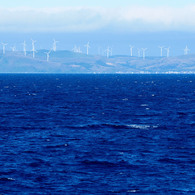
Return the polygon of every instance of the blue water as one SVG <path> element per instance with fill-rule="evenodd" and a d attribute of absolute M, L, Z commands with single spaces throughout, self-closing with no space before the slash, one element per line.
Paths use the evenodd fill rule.
<path fill-rule="evenodd" d="M 3 74 L 0 77 L 0 194 L 113 194 L 127 194 L 131 193 L 150 194 L 195 194 L 195 177 L 194 173 L 195 153 L 195 75 L 65 75 Z"/>

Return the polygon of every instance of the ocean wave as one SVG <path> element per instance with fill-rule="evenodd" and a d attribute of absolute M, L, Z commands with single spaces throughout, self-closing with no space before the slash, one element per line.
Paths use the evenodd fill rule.
<path fill-rule="evenodd" d="M 0 181 L 15 181 L 15 179 L 11 178 L 2 177 L 1 179 L 0 177 Z"/>
<path fill-rule="evenodd" d="M 128 167 L 128 169 L 137 169 L 141 167 L 138 165 L 133 164 L 129 164 L 128 162 L 124 160 L 113 162 L 112 162 L 105 160 L 104 161 L 98 160 L 84 160 L 82 161 L 81 162 L 81 163 L 88 166 L 97 167 L 111 167 L 109 168 L 116 167 Z"/>
<path fill-rule="evenodd" d="M 154 125 L 140 124 L 87 124 L 85 125 L 78 125 L 70 126 L 66 126 L 66 128 L 75 129 L 86 129 L 101 128 L 105 128 L 122 129 L 139 129 L 144 130 L 155 129 L 159 127 L 158 125 Z"/>
<path fill-rule="evenodd" d="M 162 163 L 168 164 L 166 163 L 174 164 L 178 164 L 184 162 L 182 161 L 177 159 L 167 158 L 163 158 L 158 160 L 161 164 Z"/>
<path fill-rule="evenodd" d="M 116 163 L 114 163 L 106 161 L 102 161 L 94 160 L 95 161 L 89 160 L 85 160 L 80 163 L 87 165 L 90 165 L 95 166 L 93 165 L 98 166 L 102 166 L 111 167 L 116 166 Z"/>

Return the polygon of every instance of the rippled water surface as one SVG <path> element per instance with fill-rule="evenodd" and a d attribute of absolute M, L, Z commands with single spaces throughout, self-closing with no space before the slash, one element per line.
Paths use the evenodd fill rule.
<path fill-rule="evenodd" d="M 132 193 L 153 194 L 177 194 L 195 193 L 194 159 L 195 151 L 195 75 L 58 75 L 2 74 L 0 78 L 0 194 L 125 194 Z"/>

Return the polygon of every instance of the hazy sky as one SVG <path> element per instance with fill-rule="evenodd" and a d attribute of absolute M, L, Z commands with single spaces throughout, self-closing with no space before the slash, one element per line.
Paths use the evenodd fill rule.
<path fill-rule="evenodd" d="M 187 5 L 195 3 L 194 0 L 32 0 L 9 0 L 7 1 L 3 1 L 1 2 L 1 6 L 8 7 L 15 7 L 22 6 L 37 7 L 35 8 L 42 7 L 48 7 L 65 6 L 63 7 L 70 6 L 98 6 L 107 7 L 130 6 L 134 5 L 147 6 L 167 6 L 178 7 Z"/>
<path fill-rule="evenodd" d="M 106 32 L 140 32 L 147 31 L 151 32 L 160 31 L 178 31 L 191 32 L 195 31 L 195 0 L 81 0 L 32 0 L 10 0 L 0 2 L 0 32 L 99 32 L 97 31 Z"/>

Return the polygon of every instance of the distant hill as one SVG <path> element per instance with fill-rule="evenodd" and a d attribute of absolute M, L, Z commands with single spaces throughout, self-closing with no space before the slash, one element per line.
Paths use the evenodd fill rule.
<path fill-rule="evenodd" d="M 35 58 L 32 58 L 32 52 L 27 52 L 27 57 L 21 52 L 8 52 L 7 50 L 6 55 L 0 54 L 0 73 L 195 73 L 195 55 L 190 55 L 165 58 L 167 57 L 146 57 L 145 61 L 142 58 L 125 56 L 113 56 L 107 59 L 105 56 L 95 56 L 76 53 L 69 51 L 58 51 L 50 53 L 50 57 L 48 63 L 45 52 L 48 52 L 48 50 L 40 50 L 35 54 Z"/>

